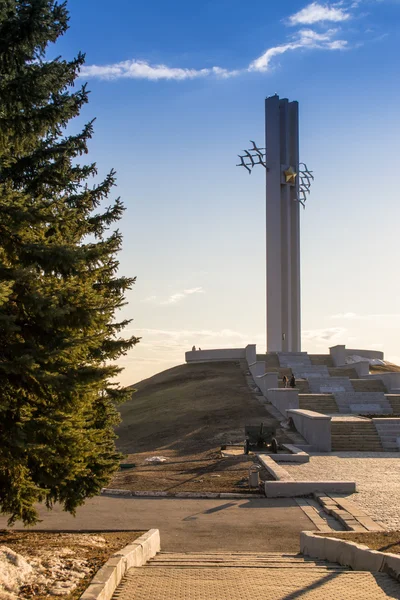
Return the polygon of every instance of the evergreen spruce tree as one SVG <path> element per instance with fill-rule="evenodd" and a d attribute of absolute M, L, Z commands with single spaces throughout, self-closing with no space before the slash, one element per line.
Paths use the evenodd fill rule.
<path fill-rule="evenodd" d="M 112 379 L 121 370 L 112 363 L 137 342 L 138 338 L 122 339 L 121 331 L 129 321 L 115 322 L 115 314 L 124 303 L 124 292 L 134 284 L 134 279 L 118 277 L 116 255 L 121 247 L 121 234 L 108 228 L 122 216 L 123 206 L 118 198 L 108 209 L 99 209 L 116 181 L 113 170 L 99 186 L 89 181 L 96 173 L 96 164 L 82 165 L 81 161 L 93 132 L 92 121 L 78 135 L 66 135 L 66 127 L 88 100 L 86 86 L 73 86 L 85 59 L 81 53 L 74 61 L 46 60 L 45 51 L 69 28 L 67 7 L 52 0 L 0 0 L 0 512 L 9 515 L 10 524 L 20 519 L 27 525 L 36 522 L 35 502 L 44 502 L 49 508 L 58 501 L 71 513 L 89 497 L 98 494 L 118 466 L 120 457 L 115 448 L 114 426 L 119 421 L 115 404 L 125 398 L 126 392 L 113 384 Z"/>

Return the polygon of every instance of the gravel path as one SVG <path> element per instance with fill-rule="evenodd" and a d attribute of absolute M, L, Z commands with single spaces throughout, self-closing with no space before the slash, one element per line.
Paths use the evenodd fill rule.
<path fill-rule="evenodd" d="M 341 452 L 336 454 L 311 455 L 309 463 L 294 465 L 284 464 L 286 470 L 297 480 L 349 480 L 356 481 L 358 493 L 351 496 L 351 500 L 359 504 L 376 521 L 381 523 L 385 528 L 390 529 L 400 530 L 400 453 L 377 453 Z"/>

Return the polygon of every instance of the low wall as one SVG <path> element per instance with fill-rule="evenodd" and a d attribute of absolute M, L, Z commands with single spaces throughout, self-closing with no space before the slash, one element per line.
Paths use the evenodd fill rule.
<path fill-rule="evenodd" d="M 287 414 L 286 411 L 289 409 L 298 409 L 299 405 L 298 390 L 294 389 L 286 388 L 277 388 L 273 389 L 268 389 L 267 394 L 267 398 L 276 409 L 286 418 Z"/>
<path fill-rule="evenodd" d="M 366 359 L 376 359 L 383 360 L 384 356 L 383 352 L 374 350 L 348 349 L 343 345 L 337 345 L 330 348 L 330 354 L 332 358 L 335 368 L 337 366 L 342 366 L 346 365 L 346 358 L 349 356 L 359 356 Z M 352 362 L 350 366 L 354 366 Z"/>
<path fill-rule="evenodd" d="M 216 361 L 220 362 L 229 361 L 236 361 L 241 360 L 245 358 L 245 348 L 237 348 L 235 349 L 216 349 L 204 350 L 190 351 L 185 353 L 185 359 L 187 363 L 202 362 L 212 362 Z"/>
<path fill-rule="evenodd" d="M 359 361 L 361 362 L 353 363 L 349 363 L 348 366 L 354 369 L 357 373 L 360 379 L 361 378 L 362 378 L 369 375 L 370 365 L 369 361 Z"/>
<path fill-rule="evenodd" d="M 384 360 L 384 353 L 380 351 L 375 350 L 349 349 L 345 348 L 346 357 L 351 355 L 360 356 L 364 358 Z"/>
<path fill-rule="evenodd" d="M 396 580 L 400 581 L 400 556 L 397 554 L 385 553 L 369 549 L 366 545 L 332 537 L 319 536 L 311 532 L 302 531 L 300 535 L 300 550 L 302 554 L 315 558 L 326 560 L 351 568 L 355 571 L 370 571 L 373 573 L 382 572 L 386 573 Z"/>
<path fill-rule="evenodd" d="M 265 364 L 263 361 L 259 361 L 252 364 L 249 364 L 249 369 L 252 376 L 256 384 L 258 385 L 257 381 L 256 380 L 257 377 L 261 377 L 265 372 Z"/>
<path fill-rule="evenodd" d="M 346 354 L 345 345 L 336 345 L 336 346 L 329 348 L 333 363 L 335 367 L 340 366 L 342 366 L 346 364 Z"/>
<path fill-rule="evenodd" d="M 288 418 L 292 418 L 297 431 L 301 434 L 316 451 L 331 452 L 331 417 L 327 415 L 323 415 L 319 413 L 312 411 L 297 409 L 290 409 L 286 411 Z"/>
<path fill-rule="evenodd" d="M 260 376 L 256 377 L 255 381 L 257 385 L 260 389 L 264 397 L 267 398 L 267 393 L 269 389 L 274 388 L 278 388 L 278 375 L 275 371 L 270 373 L 266 373 Z"/>
<path fill-rule="evenodd" d="M 368 378 L 381 380 L 384 384 L 389 392 L 400 389 L 400 372 L 384 372 L 386 373 L 381 373 L 369 374 Z"/>
<path fill-rule="evenodd" d="M 246 346 L 245 351 L 245 357 L 249 365 L 254 363 L 257 361 L 256 344 L 250 344 Z"/>
<path fill-rule="evenodd" d="M 317 492 L 321 492 L 325 494 L 350 494 L 356 492 L 356 486 L 355 482 L 347 481 L 328 481 L 323 480 L 319 481 L 265 481 L 264 488 L 265 495 L 269 498 L 290 497 L 308 496 Z"/>

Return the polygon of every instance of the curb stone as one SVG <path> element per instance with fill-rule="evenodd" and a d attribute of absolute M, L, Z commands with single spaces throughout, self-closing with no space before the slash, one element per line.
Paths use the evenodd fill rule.
<path fill-rule="evenodd" d="M 87 588 L 80 597 L 80 600 L 110 600 L 119 584 L 127 571 L 133 567 L 140 567 L 160 551 L 160 535 L 158 529 L 152 529 L 147 532 L 122 549 L 113 554 L 108 560 L 97 572 Z"/>
<path fill-rule="evenodd" d="M 260 494 L 250 493 L 246 494 L 222 492 L 218 493 L 208 492 L 199 493 L 193 492 L 179 492 L 172 494 L 167 492 L 153 491 L 136 491 L 104 488 L 101 491 L 101 495 L 112 496 L 156 498 L 183 498 L 206 499 L 242 499 L 265 498 L 265 494 Z"/>
<path fill-rule="evenodd" d="M 300 535 L 300 550 L 302 554 L 312 557 L 326 560 L 338 563 L 344 566 L 350 567 L 356 571 L 382 572 L 386 573 L 396 580 L 400 582 L 400 555 L 385 553 L 373 550 L 362 544 L 331 537 L 319 536 L 312 533 L 303 531 Z"/>

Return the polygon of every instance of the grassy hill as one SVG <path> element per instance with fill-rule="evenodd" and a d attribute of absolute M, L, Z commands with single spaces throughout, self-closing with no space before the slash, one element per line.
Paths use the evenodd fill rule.
<path fill-rule="evenodd" d="M 181 454 L 205 450 L 228 442 L 243 441 L 243 428 L 245 423 L 273 422 L 266 412 L 264 407 L 259 404 L 248 387 L 243 372 L 238 363 L 209 363 L 205 364 L 185 364 L 162 372 L 133 386 L 137 391 L 133 393 L 132 399 L 120 407 L 122 422 L 117 429 L 117 446 L 124 453 L 173 450 Z"/>
<path fill-rule="evenodd" d="M 132 394 L 132 399 L 120 407 L 122 422 L 117 429 L 117 446 L 127 457 L 126 462 L 134 465 L 131 469 L 118 471 L 109 487 L 139 491 L 164 491 L 171 493 L 186 491 L 203 492 L 248 492 L 248 470 L 255 457 L 243 455 L 244 425 L 261 423 L 279 425 L 256 399 L 247 386 L 244 373 L 238 363 L 209 363 L 203 364 L 182 365 L 160 373 L 133 386 L 137 391 Z M 237 443 L 241 445 L 237 456 L 224 456 L 221 452 L 221 444 Z M 152 456 L 162 456 L 167 458 L 166 463 L 156 465 L 145 461 Z M 264 478 L 269 477 L 265 471 Z"/>

